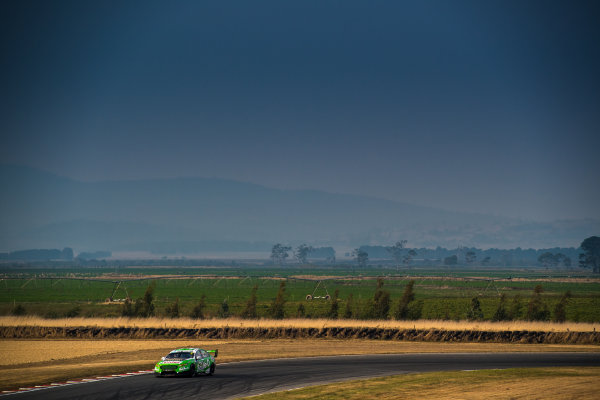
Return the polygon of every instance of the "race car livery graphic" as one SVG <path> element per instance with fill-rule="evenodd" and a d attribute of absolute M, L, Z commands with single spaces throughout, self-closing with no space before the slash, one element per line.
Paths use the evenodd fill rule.
<path fill-rule="evenodd" d="M 218 354 L 218 350 L 206 350 L 198 348 L 181 348 L 172 351 L 164 357 L 155 365 L 154 374 L 158 377 L 168 375 L 188 376 L 205 375 L 212 375 L 215 371 L 215 359 Z"/>

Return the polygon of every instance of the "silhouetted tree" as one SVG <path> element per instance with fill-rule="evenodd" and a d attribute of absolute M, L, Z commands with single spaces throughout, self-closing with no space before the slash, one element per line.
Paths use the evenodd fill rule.
<path fill-rule="evenodd" d="M 408 266 L 412 260 L 417 254 L 417 252 L 413 249 L 409 249 L 406 254 L 403 258 L 403 264 L 406 266 Z"/>
<path fill-rule="evenodd" d="M 297 247 L 295 252 L 294 253 L 294 257 L 302 264 L 306 264 L 308 263 L 307 258 L 313 249 L 312 246 L 309 246 L 305 244 L 302 244 Z"/>
<path fill-rule="evenodd" d="M 556 267 L 561 264 L 567 267 L 571 266 L 571 259 L 567 256 L 565 254 L 559 253 L 554 254 L 550 252 L 545 252 L 538 257 L 538 262 L 544 266 L 547 270 L 550 267 Z"/>
<path fill-rule="evenodd" d="M 592 236 L 587 238 L 582 242 L 580 246 L 584 253 L 579 255 L 579 265 L 584 268 L 591 268 L 594 273 L 600 273 L 600 237 Z"/>
<path fill-rule="evenodd" d="M 458 261 L 458 257 L 457 255 L 453 255 L 444 258 L 444 265 L 450 266 L 453 265 L 457 265 Z"/>
<path fill-rule="evenodd" d="M 392 246 L 386 247 L 386 251 L 389 252 L 396 264 L 396 265 L 400 265 L 403 259 L 404 251 L 407 240 L 400 240 L 402 241 L 398 241 Z"/>
<path fill-rule="evenodd" d="M 285 261 L 289 256 L 288 252 L 291 250 L 291 246 L 285 246 L 279 243 L 275 244 L 272 248 L 271 258 L 275 264 L 281 265 L 285 263 Z"/>
<path fill-rule="evenodd" d="M 475 262 L 476 258 L 476 253 L 473 251 L 468 251 L 465 255 L 465 260 L 467 264 L 471 264 Z"/>
<path fill-rule="evenodd" d="M 61 254 L 61 258 L 65 260 L 73 260 L 74 256 L 74 254 L 72 248 L 66 247 L 62 250 Z"/>
<path fill-rule="evenodd" d="M 558 260 L 560 259 L 550 252 L 545 252 L 538 257 L 538 262 L 547 269 L 550 267 L 554 267 L 558 264 Z"/>
<path fill-rule="evenodd" d="M 356 248 L 352 253 L 352 255 L 355 259 L 359 267 L 366 267 L 368 262 L 368 253 L 360 248 Z"/>
<path fill-rule="evenodd" d="M 301 318 L 305 317 L 305 308 L 303 304 L 304 303 L 300 303 L 297 308 L 296 315 L 297 318 Z"/>

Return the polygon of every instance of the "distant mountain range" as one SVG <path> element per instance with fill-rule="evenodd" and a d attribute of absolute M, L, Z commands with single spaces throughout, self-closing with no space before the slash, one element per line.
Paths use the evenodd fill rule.
<path fill-rule="evenodd" d="M 158 253 L 196 253 L 209 250 L 238 251 L 268 250 L 273 243 L 355 246 L 370 244 L 389 244 L 405 238 L 412 247 L 454 247 L 460 245 L 484 248 L 541 248 L 559 246 L 578 246 L 585 237 L 600 233 L 600 221 L 591 219 L 548 222 L 536 222 L 497 216 L 455 212 L 369 197 L 307 190 L 280 190 L 253 184 L 220 179 L 186 178 L 122 181 L 80 182 L 31 168 L 11 165 L 0 165 L 0 184 L 3 190 L 0 199 L 0 252 L 29 248 L 61 248 L 68 246 L 76 250 L 147 251 Z"/>

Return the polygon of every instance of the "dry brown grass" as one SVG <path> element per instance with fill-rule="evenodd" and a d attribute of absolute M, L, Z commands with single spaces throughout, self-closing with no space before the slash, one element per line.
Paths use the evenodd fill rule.
<path fill-rule="evenodd" d="M 600 328 L 600 323 L 583 323 L 569 322 L 565 323 L 520 321 L 497 322 L 481 321 L 458 321 L 432 320 L 405 321 L 385 320 L 363 320 L 295 319 L 273 320 L 269 319 L 249 320 L 235 318 L 198 320 L 186 318 L 173 319 L 163 318 L 71 318 L 49 319 L 32 316 L 17 317 L 11 316 L 1 316 L 0 321 L 0 326 L 28 326 L 61 327 L 136 328 L 221 328 L 225 327 L 240 328 L 368 328 L 395 329 L 420 329 L 425 330 L 434 329 L 454 331 L 470 330 L 479 331 L 532 331 L 555 332 L 593 332 Z"/>
<path fill-rule="evenodd" d="M 348 340 L 342 339 L 287 339 L 265 340 L 199 340 L 179 339 L 175 340 L 155 339 L 148 340 L 72 339 L 47 340 L 41 339 L 8 339 L 0 342 L 0 366 L 78 359 L 84 357 L 89 360 L 96 359 L 112 359 L 116 361 L 123 358 L 123 354 L 127 353 L 137 360 L 145 360 L 144 354 L 151 354 L 150 360 L 159 359 L 161 354 L 177 347 L 185 347 L 220 348 L 219 362 L 250 360 L 287 357 L 362 354 L 416 353 L 475 352 L 518 352 L 555 351 L 570 352 L 575 351 L 600 352 L 600 347 L 592 345 L 556 345 L 484 343 L 442 343 L 377 341 L 365 339 Z"/>

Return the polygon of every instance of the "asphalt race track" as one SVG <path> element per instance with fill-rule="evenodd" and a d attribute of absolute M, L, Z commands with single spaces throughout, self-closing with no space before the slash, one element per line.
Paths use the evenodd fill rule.
<path fill-rule="evenodd" d="M 215 375 L 190 378 L 178 377 L 156 378 L 151 374 L 141 375 L 12 394 L 2 397 L 8 399 L 42 399 L 46 400 L 63 399 L 186 399 L 190 398 L 222 399 L 233 398 L 318 384 L 340 380 L 420 372 L 452 370 L 466 370 L 523 367 L 568 366 L 600 366 L 600 353 L 485 353 L 463 354 L 405 354 L 348 356 L 284 359 L 230 363 L 218 366 Z"/>

